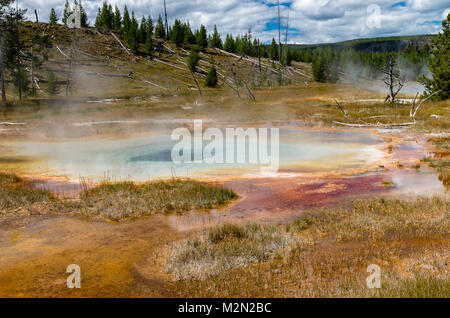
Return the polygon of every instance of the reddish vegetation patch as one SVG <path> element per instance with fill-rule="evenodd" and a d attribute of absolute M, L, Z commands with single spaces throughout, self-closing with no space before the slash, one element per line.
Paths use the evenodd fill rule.
<path fill-rule="evenodd" d="M 383 175 L 379 174 L 375 175 L 370 175 L 342 178 L 320 178 L 316 179 L 298 178 L 242 180 L 235 180 L 225 183 L 245 198 L 233 206 L 230 210 L 237 211 L 243 211 L 256 210 L 282 211 L 324 206 L 337 199 L 351 195 L 362 195 L 376 191 L 381 191 L 387 189 L 382 185 Z"/>

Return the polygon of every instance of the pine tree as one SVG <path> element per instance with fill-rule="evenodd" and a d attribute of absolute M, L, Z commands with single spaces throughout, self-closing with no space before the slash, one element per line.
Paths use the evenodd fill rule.
<path fill-rule="evenodd" d="M 99 7 L 98 10 L 94 25 L 96 29 L 97 28 L 98 29 L 102 28 L 102 21 L 101 10 Z"/>
<path fill-rule="evenodd" d="M 218 81 L 217 74 L 216 70 L 214 66 L 212 66 L 209 71 L 205 80 L 205 85 L 208 87 L 216 88 Z"/>
<path fill-rule="evenodd" d="M 82 5 L 81 0 L 79 0 L 79 10 L 81 17 L 80 15 L 81 23 L 81 27 L 87 27 L 89 26 L 89 22 L 88 19 L 87 14 L 83 6 Z"/>
<path fill-rule="evenodd" d="M 58 20 L 58 18 L 54 9 L 52 8 L 50 13 L 49 22 L 51 24 L 56 24 Z"/>
<path fill-rule="evenodd" d="M 278 45 L 273 37 L 270 48 L 270 57 L 273 61 L 277 61 L 279 59 L 278 54 Z"/>
<path fill-rule="evenodd" d="M 70 5 L 68 1 L 69 0 L 66 0 L 64 9 L 63 14 L 62 21 L 64 25 L 67 25 L 67 20 L 70 14 L 71 14 L 71 10 Z"/>
<path fill-rule="evenodd" d="M 47 88 L 46 90 L 49 95 L 55 95 L 59 94 L 60 90 L 60 89 L 57 82 L 57 78 L 54 73 L 50 68 L 47 73 Z"/>
<path fill-rule="evenodd" d="M 197 71 L 197 66 L 200 59 L 198 52 L 198 50 L 196 47 L 192 47 L 190 51 L 190 53 L 187 60 L 188 67 L 191 72 L 194 73 Z"/>
<path fill-rule="evenodd" d="M 139 46 L 138 39 L 138 23 L 136 19 L 133 10 L 132 13 L 130 25 L 129 29 L 125 36 L 125 38 L 130 48 L 133 53 L 137 53 L 138 51 Z"/>
<path fill-rule="evenodd" d="M 114 31 L 119 32 L 121 29 L 122 24 L 121 20 L 122 20 L 120 11 L 117 6 L 115 6 L 115 10 L 113 22 L 113 27 Z"/>
<path fill-rule="evenodd" d="M 7 66 L 8 66 L 6 62 L 7 56 L 7 50 L 5 49 L 7 46 L 7 42 L 9 38 L 8 33 L 9 28 L 8 21 L 9 23 L 8 15 L 13 11 L 8 11 L 9 6 L 13 0 L 0 0 L 0 31 L 1 29 L 0 36 L 0 81 L 1 89 L 2 103 L 6 103 L 6 99 L 5 76 L 5 70 Z"/>
<path fill-rule="evenodd" d="M 153 35 L 154 30 L 153 21 L 151 17 L 149 16 L 147 19 L 147 37 L 150 37 L 150 39 Z"/>
<path fill-rule="evenodd" d="M 175 19 L 174 24 L 170 33 L 170 38 L 172 42 L 178 46 L 180 46 L 184 41 L 184 27 L 179 19 Z"/>
<path fill-rule="evenodd" d="M 158 38 L 165 38 L 165 29 L 161 15 L 159 15 L 157 24 L 155 30 L 155 36 Z"/>
<path fill-rule="evenodd" d="M 102 7 L 100 18 L 100 28 L 107 30 L 111 30 L 113 26 L 113 15 L 112 8 L 110 4 L 108 5 L 106 1 L 104 1 Z"/>
<path fill-rule="evenodd" d="M 446 18 L 442 23 L 443 28 L 442 33 L 440 33 L 432 40 L 431 57 L 429 61 L 429 68 L 432 74 L 432 78 L 421 77 L 420 79 L 424 84 L 426 88 L 425 97 L 435 94 L 429 99 L 438 100 L 444 100 L 450 98 L 450 31 L 449 27 L 450 23 L 450 12 Z"/>
<path fill-rule="evenodd" d="M 122 22 L 122 32 L 125 36 L 127 34 L 130 28 L 131 21 L 129 13 L 126 5 L 125 4 L 124 10 Z"/>
<path fill-rule="evenodd" d="M 208 43 L 207 30 L 205 26 L 203 25 L 202 24 L 200 28 L 196 33 L 196 40 L 197 46 L 200 50 L 204 51 L 203 50 L 208 47 Z"/>
<path fill-rule="evenodd" d="M 148 26 L 145 17 L 142 17 L 142 18 L 139 29 L 138 34 L 138 39 L 139 43 L 145 44 L 146 42 L 148 32 L 147 29 Z"/>
<path fill-rule="evenodd" d="M 196 39 L 194 35 L 190 26 L 189 22 L 188 21 L 185 25 L 184 40 L 183 39 L 184 44 L 189 45 L 195 45 L 196 43 Z"/>
<path fill-rule="evenodd" d="M 146 39 L 146 41 L 144 46 L 145 54 L 151 57 L 152 57 L 153 51 L 153 41 L 151 35 L 149 34 Z"/>
<path fill-rule="evenodd" d="M 315 81 L 321 82 L 325 82 L 326 80 L 325 72 L 326 68 L 325 67 L 325 63 L 320 53 L 313 59 L 313 66 L 312 64 L 313 70 L 313 76 Z"/>
<path fill-rule="evenodd" d="M 3 26 L 2 35 L 3 36 L 2 47 L 4 51 L 3 56 L 3 63 L 10 71 L 11 75 L 13 78 L 13 83 L 18 90 L 19 96 L 21 100 L 23 92 L 24 94 L 28 88 L 28 81 L 25 69 L 24 60 L 29 59 L 29 56 L 24 57 L 22 52 L 26 52 L 24 39 L 20 35 L 19 25 L 24 22 L 24 16 L 27 10 L 22 10 L 11 10 L 6 16 L 5 26 Z"/>
<path fill-rule="evenodd" d="M 235 42 L 233 38 L 232 34 L 227 34 L 225 42 L 223 48 L 224 46 L 224 50 L 231 53 L 235 53 Z"/>
<path fill-rule="evenodd" d="M 222 41 L 220 36 L 217 30 L 217 28 L 215 24 L 214 26 L 214 31 L 211 40 L 211 47 L 213 48 L 217 48 L 222 49 Z"/>

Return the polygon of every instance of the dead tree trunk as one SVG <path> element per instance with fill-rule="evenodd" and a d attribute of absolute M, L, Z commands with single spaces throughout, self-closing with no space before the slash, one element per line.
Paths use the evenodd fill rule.
<path fill-rule="evenodd" d="M 4 72 L 2 68 L 0 71 L 1 90 L 2 100 L 3 103 L 6 103 L 6 92 L 5 87 Z"/>
<path fill-rule="evenodd" d="M 73 29 L 71 48 L 70 46 L 69 61 L 69 69 L 67 74 L 66 91 L 66 96 L 69 96 L 71 93 L 71 82 L 72 68 L 73 58 L 74 40 L 74 33 L 75 31 Z"/>
<path fill-rule="evenodd" d="M 256 99 L 253 93 L 249 87 L 246 81 L 244 79 L 243 82 L 246 88 L 247 92 L 248 98 L 253 101 L 256 101 Z"/>
<path fill-rule="evenodd" d="M 285 39 L 284 56 L 284 65 L 285 69 L 287 65 L 287 55 L 288 51 L 287 46 L 288 35 L 289 23 L 289 10 L 288 8 L 288 13 L 286 26 Z"/>
<path fill-rule="evenodd" d="M 3 25 L 0 25 L 0 30 L 2 30 L 2 33 L 0 33 L 0 76 L 1 94 L 2 102 L 5 103 L 6 103 L 6 92 L 5 88 L 4 71 L 3 57 L 2 42 Z"/>
<path fill-rule="evenodd" d="M 33 43 L 31 46 L 31 60 L 30 67 L 31 85 L 32 85 L 31 90 L 31 95 L 34 96 L 36 92 L 35 91 L 35 84 L 34 67 L 34 52 Z"/>
<path fill-rule="evenodd" d="M 199 92 L 200 97 L 203 101 L 203 96 L 202 91 L 198 82 L 196 78 L 195 77 L 194 72 L 190 69 L 189 68 L 192 77 L 196 85 Z"/>
<path fill-rule="evenodd" d="M 22 100 L 22 72 L 21 63 L 19 59 L 17 71 L 18 81 L 18 86 L 19 100 Z"/>
<path fill-rule="evenodd" d="M 280 9 L 280 5 L 279 0 L 277 0 L 278 10 L 278 25 L 279 45 L 278 50 L 279 48 L 279 60 L 281 66 L 281 24 Z"/>
<path fill-rule="evenodd" d="M 164 5 L 165 21 L 165 25 L 166 33 L 165 31 L 166 38 L 168 41 L 169 37 L 168 20 L 167 15 L 166 5 L 166 1 L 164 0 Z"/>
<path fill-rule="evenodd" d="M 396 63 L 395 58 L 390 54 L 387 59 L 385 68 L 381 72 L 385 74 L 384 82 L 387 86 L 389 90 L 389 93 L 386 98 L 384 102 L 394 103 L 397 95 L 404 85 L 401 81 L 399 72 L 395 70 Z"/>
<path fill-rule="evenodd" d="M 258 38 L 258 60 L 259 72 L 260 76 L 262 72 L 261 63 L 261 52 L 260 48 L 261 48 L 260 40 Z"/>
<path fill-rule="evenodd" d="M 232 72 L 233 79 L 235 86 L 235 91 L 239 99 L 242 100 L 241 96 L 240 96 L 238 84 L 236 77 L 236 74 L 233 69 L 230 61 L 229 58 L 227 58 L 230 69 L 231 74 Z"/>
<path fill-rule="evenodd" d="M 347 113 L 343 106 L 335 99 L 335 101 L 338 107 L 343 114 L 345 118 L 346 116 L 347 118 Z"/>

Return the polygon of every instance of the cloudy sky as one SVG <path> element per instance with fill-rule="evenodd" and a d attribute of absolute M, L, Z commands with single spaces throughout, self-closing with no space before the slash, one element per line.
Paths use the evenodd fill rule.
<path fill-rule="evenodd" d="M 449 0 L 410 0 L 400 1 L 374 0 L 370 1 L 344 0 L 298 0 L 286 1 L 280 0 L 283 30 L 285 29 L 288 15 L 289 21 L 288 42 L 293 43 L 313 43 L 332 42 L 364 37 L 372 37 L 437 33 L 441 28 L 441 22 L 450 11 Z M 211 31 L 215 23 L 221 34 L 231 33 L 235 34 L 244 33 L 251 27 L 253 35 L 266 42 L 278 36 L 278 24 L 276 0 L 166 0 L 169 19 L 170 24 L 176 18 L 189 22 L 195 29 L 202 23 Z M 108 0 L 113 6 L 117 5 L 122 10 L 125 4 L 139 17 L 151 15 L 155 21 L 159 13 L 163 13 L 163 0 Z M 54 7 L 58 15 L 62 16 L 65 0 L 19 0 L 19 6 L 23 8 L 29 8 L 29 15 L 31 20 L 31 13 L 37 8 L 41 20 L 48 20 L 50 9 Z M 103 0 L 82 0 L 83 5 L 88 13 L 90 24 L 93 25 L 96 13 Z"/>

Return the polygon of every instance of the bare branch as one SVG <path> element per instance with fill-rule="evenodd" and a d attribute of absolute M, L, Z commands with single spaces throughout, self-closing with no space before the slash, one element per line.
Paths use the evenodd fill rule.
<path fill-rule="evenodd" d="M 441 92 L 441 90 L 437 91 L 430 95 L 422 101 L 420 103 L 417 107 L 412 114 L 410 112 L 410 117 L 415 117 L 418 111 L 423 104 L 433 96 L 436 94 Z"/>
<path fill-rule="evenodd" d="M 338 107 L 341 111 L 343 113 L 344 117 L 347 117 L 347 113 L 343 106 L 341 106 L 339 102 L 335 99 L 335 101 Z"/>

